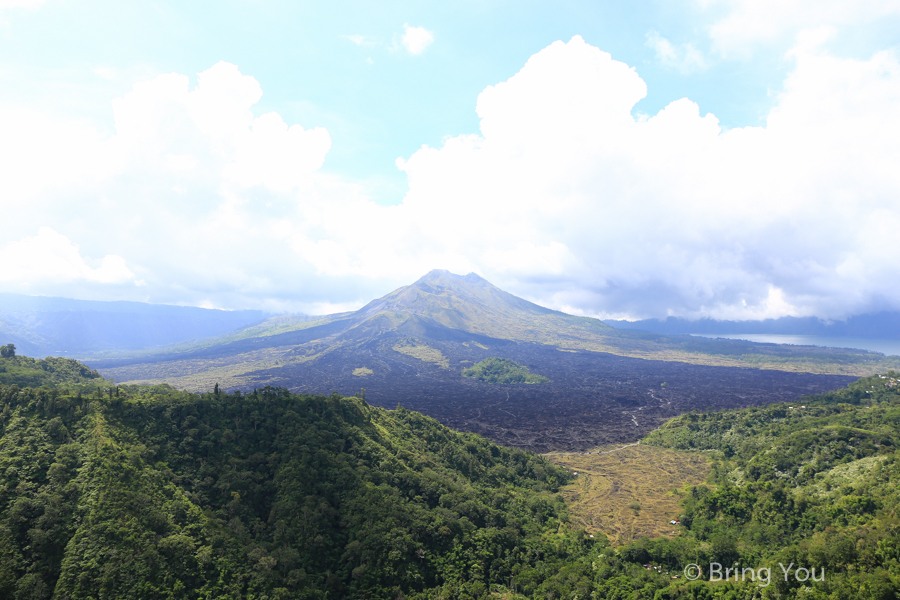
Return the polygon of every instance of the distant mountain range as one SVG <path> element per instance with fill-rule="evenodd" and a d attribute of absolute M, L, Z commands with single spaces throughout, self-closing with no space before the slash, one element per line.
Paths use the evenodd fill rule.
<path fill-rule="evenodd" d="M 900 339 L 900 312 L 879 312 L 849 317 L 842 321 L 828 321 L 814 317 L 785 317 L 753 321 L 736 321 L 707 319 L 691 320 L 682 318 L 670 317 L 664 320 L 650 319 L 633 321 L 621 320 L 605 320 L 604 322 L 619 329 L 645 331 L 662 334 L 765 334 L 810 335 L 837 337 L 849 337 L 879 339 Z"/>
<path fill-rule="evenodd" d="M 477 432 L 504 444 L 534 449 L 584 447 L 603 442 L 630 440 L 654 427 L 664 419 L 686 410 L 768 403 L 843 386 L 851 379 L 838 375 L 853 375 L 900 364 L 864 351 L 785 346 L 618 330 L 598 320 L 550 310 L 505 292 L 474 273 L 463 276 L 437 270 L 354 311 L 309 320 L 278 316 L 221 336 L 153 354 L 85 361 L 93 368 L 121 383 L 166 383 L 194 391 L 249 389 L 270 385 L 301 392 L 356 394 L 365 387 L 367 400 L 381 406 L 403 406 L 426 413 L 455 428 Z M 494 384 L 462 376 L 463 369 L 492 357 L 510 360 L 549 382 L 536 384 Z M 814 371 L 831 375 L 813 375 L 788 371 Z"/>
<path fill-rule="evenodd" d="M 250 310 L 230 311 L 121 301 L 115 302 L 89 301 L 0 293 L 0 343 L 14 343 L 21 354 L 36 356 L 83 356 L 114 352 L 144 350 L 223 334 L 261 321 L 273 315 L 259 311 Z"/>

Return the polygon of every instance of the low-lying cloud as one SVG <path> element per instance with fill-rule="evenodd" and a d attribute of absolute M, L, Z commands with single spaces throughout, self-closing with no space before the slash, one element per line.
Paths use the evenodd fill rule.
<path fill-rule="evenodd" d="M 831 27 L 866 26 L 881 19 L 900 15 L 900 4 L 895 0 L 855 0 L 851 2 L 846 0 L 700 0 L 700 7 L 712 11 L 721 11 L 721 16 L 713 21 L 709 28 L 709 35 L 715 49 L 722 55 L 751 53 L 758 47 L 785 37 L 791 38 L 801 32 L 820 27 Z"/>

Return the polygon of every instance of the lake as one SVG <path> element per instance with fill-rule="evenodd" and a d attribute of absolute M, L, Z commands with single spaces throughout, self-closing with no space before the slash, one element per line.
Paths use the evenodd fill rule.
<path fill-rule="evenodd" d="M 737 334 L 689 334 L 698 337 L 736 339 L 754 342 L 797 345 L 805 345 L 838 348 L 852 348 L 880 352 L 886 355 L 900 355 L 900 340 L 821 336 L 811 335 L 763 334 Z"/>

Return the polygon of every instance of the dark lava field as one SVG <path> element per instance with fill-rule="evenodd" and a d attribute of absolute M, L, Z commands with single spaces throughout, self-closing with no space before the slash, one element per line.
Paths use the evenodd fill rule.
<path fill-rule="evenodd" d="M 485 338 L 481 340 L 490 349 L 454 342 L 428 341 L 429 346 L 439 349 L 449 361 L 449 369 L 391 350 L 391 342 L 382 337 L 350 348 L 337 348 L 310 362 L 254 373 L 255 385 L 277 384 L 298 392 L 356 394 L 364 387 L 368 403 L 393 409 L 398 405 L 427 414 L 451 428 L 478 433 L 498 443 L 537 451 L 578 451 L 604 444 L 635 441 L 670 417 L 693 410 L 715 410 L 796 400 L 802 396 L 836 389 L 855 381 L 856 377 L 712 366 L 638 359 L 587 351 L 562 351 L 550 346 Z M 544 384 L 494 385 L 462 377 L 461 369 L 490 356 L 509 358 L 552 380 Z M 353 376 L 354 368 L 365 367 L 375 372 L 367 376 Z"/>

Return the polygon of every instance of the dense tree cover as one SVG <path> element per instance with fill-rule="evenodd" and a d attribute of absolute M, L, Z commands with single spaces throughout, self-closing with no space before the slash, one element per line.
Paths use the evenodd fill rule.
<path fill-rule="evenodd" d="M 167 387 L 123 386 L 115 393 L 62 395 L 53 390 L 0 385 L 0 598 L 409 598 L 482 598 L 499 585 L 530 595 L 589 593 L 610 568 L 621 576 L 632 568 L 639 577 L 628 585 L 664 587 L 665 579 L 646 576 L 635 565 L 623 566 L 610 553 L 609 564 L 595 564 L 606 542 L 570 528 L 563 500 L 554 492 L 570 475 L 539 457 L 522 451 L 498 447 L 477 436 L 454 432 L 413 411 L 376 409 L 355 398 L 292 395 L 283 389 L 266 388 L 250 394 L 190 394 Z"/>
<path fill-rule="evenodd" d="M 532 384 L 549 382 L 548 378 L 531 372 L 525 367 L 511 360 L 498 357 L 489 357 L 462 371 L 463 376 L 494 384 Z"/>
<path fill-rule="evenodd" d="M 783 404 L 714 413 L 692 413 L 675 418 L 645 439 L 645 443 L 712 453 L 715 463 L 710 486 L 692 488 L 685 500 L 681 525 L 684 530 L 676 542 L 646 540 L 626 550 L 632 557 L 680 567 L 690 563 L 699 564 L 708 575 L 710 562 L 756 568 L 763 566 L 772 568 L 772 584 L 762 589 L 757 582 L 704 585 L 693 592 L 696 597 L 725 598 L 781 597 L 836 598 L 895 598 L 900 596 L 900 457 L 896 451 L 900 440 L 900 374 L 892 373 L 862 379 L 843 390 L 803 399 L 794 405 Z M 798 581 L 794 575 L 784 576 L 778 564 L 825 570 L 824 582 Z"/>
<path fill-rule="evenodd" d="M 717 460 L 710 485 L 685 490 L 681 534 L 673 539 L 647 539 L 617 549 L 572 527 L 557 488 L 571 476 L 532 453 L 498 447 L 475 435 L 454 432 L 413 411 L 375 409 L 356 397 L 298 395 L 268 387 L 249 394 L 214 392 L 198 396 L 163 386 L 23 387 L 0 385 L 0 598 L 209 598 L 612 598 L 617 599 L 894 598 L 900 590 L 900 523 L 897 518 L 900 465 L 895 450 L 900 430 L 900 380 L 894 375 L 864 379 L 842 391 L 786 405 L 677 417 L 645 442 L 709 453 Z M 707 571 L 715 563 L 772 569 L 768 586 L 757 581 L 689 582 L 679 573 L 692 562 Z M 825 570 L 824 582 L 782 577 L 777 563 Z"/>
<path fill-rule="evenodd" d="M 16 355 L 13 344 L 0 347 L 6 349 L 3 356 L 0 360 L 0 384 L 11 385 L 17 385 L 21 387 L 38 387 L 42 386 L 76 388 L 93 385 L 110 385 L 98 372 L 75 360 L 66 358 L 50 357 L 39 359 Z M 13 346 L 13 350 L 9 351 L 9 346 Z"/>

